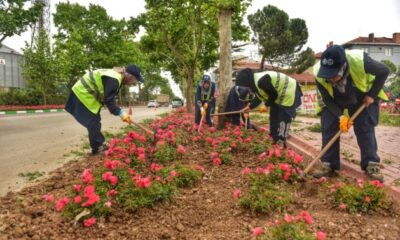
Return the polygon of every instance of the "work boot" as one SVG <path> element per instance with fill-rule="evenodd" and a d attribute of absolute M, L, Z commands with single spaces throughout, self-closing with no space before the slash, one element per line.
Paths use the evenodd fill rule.
<path fill-rule="evenodd" d="M 109 148 L 110 147 L 106 144 L 101 145 L 97 150 L 92 150 L 92 155 L 102 154 L 106 152 Z"/>
<path fill-rule="evenodd" d="M 384 181 L 384 177 L 381 172 L 380 169 L 380 164 L 377 162 L 371 162 L 371 160 L 368 164 L 368 165 L 365 172 L 368 177 L 373 180 L 378 180 L 383 183 Z"/>
<path fill-rule="evenodd" d="M 331 168 L 330 163 L 326 162 L 323 162 L 323 165 L 321 170 L 314 171 L 312 174 L 312 176 L 316 178 L 327 177 L 334 177 L 338 175 L 338 174 L 335 170 Z"/>

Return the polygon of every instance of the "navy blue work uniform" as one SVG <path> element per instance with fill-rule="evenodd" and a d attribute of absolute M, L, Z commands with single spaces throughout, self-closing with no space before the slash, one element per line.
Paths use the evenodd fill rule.
<path fill-rule="evenodd" d="M 245 87 L 235 86 L 233 87 L 232 87 L 227 98 L 227 102 L 225 108 L 225 112 L 239 111 L 247 106 L 247 105 L 252 99 L 254 95 L 250 93 L 250 89 Z M 227 117 L 233 125 L 240 126 L 241 120 L 242 119 L 245 123 L 245 119 L 242 113 L 236 113 L 236 114 L 232 114 L 226 115 Z M 248 129 L 252 128 L 251 126 L 250 119 L 250 115 L 247 120 L 247 127 Z"/>
<path fill-rule="evenodd" d="M 375 132 L 375 128 L 379 121 L 379 99 L 377 96 L 385 81 L 389 73 L 388 68 L 383 64 L 372 59 L 366 54 L 364 54 L 364 66 L 365 72 L 375 76 L 374 82 L 368 93 L 364 93 L 357 89 L 349 72 L 349 66 L 344 72 L 341 87 L 333 87 L 333 97 L 331 97 L 326 89 L 317 81 L 317 86 L 325 105 L 321 112 L 321 121 L 322 141 L 323 147 L 328 143 L 339 130 L 339 117 L 343 114 L 343 110 L 347 108 L 350 116 L 354 114 L 359 107 L 363 104 L 363 99 L 367 94 L 374 98 L 374 103 L 370 104 L 354 121 L 354 130 L 361 153 L 361 169 L 365 171 L 369 162 L 380 162 L 380 158 L 377 154 L 377 144 Z M 328 162 L 333 170 L 340 170 L 340 139 L 338 139 L 326 153 L 320 158 L 324 162 Z"/>
<path fill-rule="evenodd" d="M 202 80 L 198 85 L 196 90 L 195 101 L 195 122 L 198 126 L 200 124 L 201 116 L 201 108 L 205 102 L 209 105 L 208 106 L 206 110 L 206 117 L 205 115 L 206 124 L 210 127 L 213 125 L 211 117 L 212 110 L 213 112 L 215 108 L 215 96 L 214 98 L 215 90 L 216 88 L 215 83 L 211 82 L 211 78 L 207 75 L 204 75 Z M 206 83 L 207 81 L 209 84 L 208 90 L 204 88 L 204 83 Z"/>
<path fill-rule="evenodd" d="M 83 105 L 77 97 L 74 92 L 71 92 L 65 106 L 65 110 L 71 114 L 77 121 L 87 129 L 88 133 L 89 142 L 93 155 L 98 151 L 99 147 L 103 145 L 106 140 L 101 132 L 101 120 L 100 111 L 95 114 L 88 110 L 85 105 Z M 108 76 L 102 76 L 102 81 L 104 88 L 104 103 L 107 107 L 111 114 L 118 116 L 121 111 L 121 108 L 117 106 L 115 100 L 120 88 L 118 80 Z"/>

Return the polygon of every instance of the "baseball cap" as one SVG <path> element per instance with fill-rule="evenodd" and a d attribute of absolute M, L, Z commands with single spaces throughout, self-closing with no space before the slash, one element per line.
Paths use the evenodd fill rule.
<path fill-rule="evenodd" d="M 334 45 L 328 48 L 322 53 L 320 63 L 320 68 L 317 75 L 318 77 L 328 79 L 335 77 L 340 70 L 343 65 L 346 61 L 346 57 L 344 48 L 338 45 Z"/>
<path fill-rule="evenodd" d="M 129 64 L 125 69 L 125 71 L 131 74 L 136 77 L 136 78 L 139 82 L 144 83 L 144 79 L 142 78 L 140 68 L 137 66 L 133 64 Z"/>

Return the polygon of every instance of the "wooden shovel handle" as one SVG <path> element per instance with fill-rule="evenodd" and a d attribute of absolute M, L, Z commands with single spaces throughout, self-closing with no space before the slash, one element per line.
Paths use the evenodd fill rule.
<path fill-rule="evenodd" d="M 325 154 L 340 136 L 342 132 L 340 129 L 334 136 L 319 153 L 309 164 L 304 171 L 304 174 L 307 174 L 311 169 L 316 162 Z M 354 122 L 354 121 L 359 115 L 366 107 L 363 103 L 352 116 L 351 115 L 350 121 Z"/>
<path fill-rule="evenodd" d="M 153 132 L 149 129 L 138 123 L 132 121 L 133 124 L 141 129 L 147 134 L 153 137 L 154 137 L 154 136 Z"/>

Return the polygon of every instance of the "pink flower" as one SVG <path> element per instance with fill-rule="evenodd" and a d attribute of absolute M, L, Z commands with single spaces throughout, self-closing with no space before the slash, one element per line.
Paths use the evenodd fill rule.
<path fill-rule="evenodd" d="M 258 157 L 259 160 L 263 160 L 265 158 L 266 154 L 266 152 L 262 152 L 264 153 L 261 153 Z"/>
<path fill-rule="evenodd" d="M 374 185 L 378 188 L 382 188 L 385 186 L 378 180 L 374 180 L 372 181 L 371 181 L 368 183 Z"/>
<path fill-rule="evenodd" d="M 326 233 L 322 232 L 323 231 L 318 231 L 316 234 L 317 240 L 326 240 Z"/>
<path fill-rule="evenodd" d="M 96 218 L 92 217 L 83 221 L 83 225 L 86 227 L 90 227 L 91 226 L 96 222 Z"/>
<path fill-rule="evenodd" d="M 73 187 L 76 192 L 80 192 L 82 188 L 82 186 L 80 185 L 73 185 Z"/>
<path fill-rule="evenodd" d="M 109 180 L 111 184 L 112 185 L 116 185 L 118 182 L 118 177 L 116 176 L 111 176 Z"/>
<path fill-rule="evenodd" d="M 285 213 L 284 220 L 288 223 L 289 223 L 293 221 L 294 219 L 294 217 L 290 215 L 286 214 Z"/>
<path fill-rule="evenodd" d="M 236 189 L 233 194 L 235 200 L 237 200 L 239 197 L 241 193 L 241 190 L 240 189 Z"/>
<path fill-rule="evenodd" d="M 144 153 L 140 153 L 139 155 L 138 153 L 138 160 L 142 162 L 145 162 L 145 154 Z"/>
<path fill-rule="evenodd" d="M 86 184 L 90 184 L 93 180 L 94 178 L 90 169 L 85 169 L 83 172 L 82 177 L 81 175 L 82 181 Z"/>
<path fill-rule="evenodd" d="M 252 170 L 248 167 L 244 168 L 241 172 L 241 175 L 246 175 L 252 173 Z"/>
<path fill-rule="evenodd" d="M 100 199 L 100 197 L 94 193 L 90 195 L 87 199 L 82 205 L 82 207 L 85 207 L 93 205 L 97 203 Z"/>
<path fill-rule="evenodd" d="M 264 234 L 264 230 L 260 227 L 257 227 L 252 230 L 252 235 L 255 237 L 259 236 L 263 234 Z"/>
<path fill-rule="evenodd" d="M 326 177 L 322 177 L 318 179 L 318 183 L 324 183 L 328 180 L 327 179 Z"/>
<path fill-rule="evenodd" d="M 211 137 L 206 137 L 206 139 L 205 139 L 207 143 L 212 144 L 213 140 Z"/>
<path fill-rule="evenodd" d="M 56 207 L 56 211 L 62 211 L 65 206 L 70 203 L 70 201 L 69 197 L 65 197 L 61 199 L 57 202 Z"/>
<path fill-rule="evenodd" d="M 48 195 L 43 195 L 42 197 L 44 201 L 50 202 L 54 202 L 55 198 L 54 199 L 54 195 L 50 194 Z"/>
<path fill-rule="evenodd" d="M 112 189 L 108 191 L 107 194 L 108 196 L 113 197 L 117 195 L 117 191 L 114 189 Z"/>
<path fill-rule="evenodd" d="M 178 145 L 177 151 L 179 152 L 177 153 L 184 154 L 185 154 L 185 149 L 182 145 Z"/>
<path fill-rule="evenodd" d="M 82 197 L 78 195 L 79 196 L 75 196 L 74 199 L 74 203 L 77 204 L 81 202 L 82 201 Z"/>
<path fill-rule="evenodd" d="M 217 157 L 213 159 L 213 163 L 216 167 L 217 166 L 221 165 L 222 162 L 220 158 L 218 157 Z"/>
<path fill-rule="evenodd" d="M 306 211 L 301 211 L 299 215 L 303 218 L 306 224 L 311 224 L 313 221 L 313 219 L 310 214 Z"/>
<path fill-rule="evenodd" d="M 366 196 L 365 195 L 364 200 L 366 203 L 370 203 L 371 201 L 371 200 L 370 196 Z"/>
<path fill-rule="evenodd" d="M 299 155 L 296 154 L 294 158 L 294 163 L 298 164 L 302 162 L 303 161 L 303 157 Z"/>
<path fill-rule="evenodd" d="M 105 201 L 105 206 L 109 207 L 110 209 L 112 206 L 112 202 L 111 201 L 107 201 L 106 203 Z"/>
<path fill-rule="evenodd" d="M 346 209 L 346 204 L 342 203 L 339 205 L 339 209 L 343 210 Z"/>
<path fill-rule="evenodd" d="M 211 152 L 211 154 L 210 154 L 212 158 L 214 158 L 218 157 L 219 153 L 218 155 L 218 152 Z"/>

